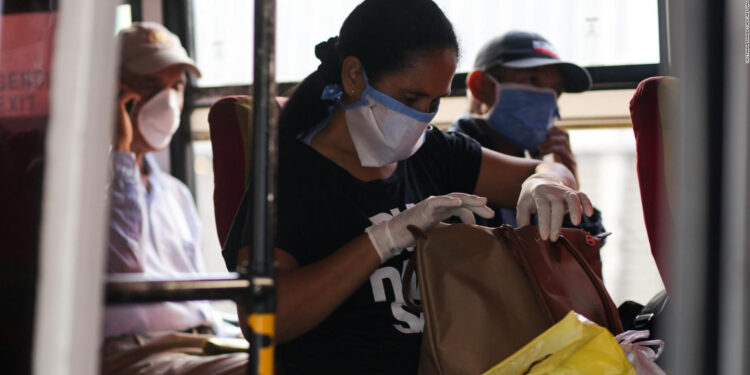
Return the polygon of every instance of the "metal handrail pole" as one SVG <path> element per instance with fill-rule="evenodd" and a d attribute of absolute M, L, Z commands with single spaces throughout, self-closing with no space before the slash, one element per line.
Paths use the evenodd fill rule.
<path fill-rule="evenodd" d="M 197 278 L 182 278 L 154 279 L 146 277 L 141 274 L 111 274 L 107 276 L 106 291 L 106 301 L 107 305 L 122 304 L 145 303 L 168 301 L 215 300 L 232 300 L 239 301 L 247 292 L 251 285 L 247 279 L 236 273 L 227 275 L 223 274 L 219 276 L 201 275 Z"/>
<path fill-rule="evenodd" d="M 247 234 L 252 234 L 251 240 L 242 245 L 249 245 L 247 257 L 250 261 L 245 272 L 251 283 L 250 293 L 246 299 L 247 322 L 251 333 L 250 341 L 248 374 L 273 375 L 276 300 L 272 251 L 275 220 L 275 181 L 277 157 L 277 145 L 275 63 L 275 21 L 276 15 L 275 0 L 256 0 L 255 5 L 253 103 L 253 118 L 248 123 L 253 136 L 253 160 L 251 176 L 252 190 L 251 209 L 247 211 L 246 225 L 243 238 L 248 239 Z"/>

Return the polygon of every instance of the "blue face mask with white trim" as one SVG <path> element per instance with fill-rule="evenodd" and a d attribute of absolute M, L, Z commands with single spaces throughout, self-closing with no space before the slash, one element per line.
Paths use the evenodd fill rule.
<path fill-rule="evenodd" d="M 559 117 L 556 101 L 556 95 L 555 90 L 517 84 L 500 84 L 495 81 L 497 89 L 495 106 L 490 110 L 487 120 L 491 128 L 501 136 L 519 148 L 533 152 L 545 141 L 548 131 L 553 126 L 553 117 Z"/>
<path fill-rule="evenodd" d="M 365 73 L 365 89 L 357 102 L 344 106 L 347 126 L 362 166 L 367 167 L 381 167 L 391 163 L 406 159 L 415 153 L 423 144 L 427 127 L 437 112 L 437 106 L 433 112 L 428 113 L 420 112 L 377 90 L 371 86 Z M 341 85 L 328 85 L 323 91 L 321 98 L 325 100 L 335 100 L 339 102 L 342 95 Z"/>

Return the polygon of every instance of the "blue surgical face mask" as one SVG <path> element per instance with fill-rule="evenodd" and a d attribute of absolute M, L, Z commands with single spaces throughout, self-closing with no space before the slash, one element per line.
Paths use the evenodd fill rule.
<path fill-rule="evenodd" d="M 559 117 L 557 107 L 555 90 L 511 83 L 502 85 L 490 77 L 496 83 L 496 103 L 490 111 L 486 119 L 493 130 L 519 148 L 534 152 L 544 141 L 553 123 L 553 117 Z"/>

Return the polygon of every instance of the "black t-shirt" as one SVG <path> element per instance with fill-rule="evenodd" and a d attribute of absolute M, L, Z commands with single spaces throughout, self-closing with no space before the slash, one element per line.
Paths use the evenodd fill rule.
<path fill-rule="evenodd" d="M 450 130 L 468 135 L 470 137 L 478 142 L 483 147 L 496 151 L 498 150 L 498 146 L 494 139 L 480 127 L 472 117 L 461 117 L 451 124 Z"/>
<path fill-rule="evenodd" d="M 474 118 L 470 117 L 463 117 L 458 119 L 451 125 L 450 130 L 467 135 L 478 142 L 481 146 L 494 151 L 498 151 L 498 146 L 494 139 L 478 125 Z M 495 212 L 494 218 L 486 219 L 475 215 L 476 224 L 491 227 L 497 227 L 506 224 L 517 227 L 515 218 L 516 214 L 515 210 L 508 209 L 489 204 Z"/>
<path fill-rule="evenodd" d="M 399 162 L 396 171 L 387 179 L 365 182 L 358 179 L 299 140 L 284 147 L 279 157 L 277 246 L 293 255 L 301 267 L 322 259 L 363 233 L 368 226 L 386 220 L 430 196 L 459 192 L 473 193 L 481 165 L 481 148 L 475 141 L 461 134 L 444 132 L 430 127 L 422 147 L 409 159 Z M 335 373 L 358 374 L 416 374 L 423 326 L 423 317 L 407 308 L 403 303 L 401 283 L 408 251 L 379 267 L 364 284 L 324 321 L 306 334 L 278 347 L 279 359 L 287 374 L 331 374 Z M 241 206 L 223 253 L 229 269 L 235 269 L 238 242 L 246 208 Z"/>

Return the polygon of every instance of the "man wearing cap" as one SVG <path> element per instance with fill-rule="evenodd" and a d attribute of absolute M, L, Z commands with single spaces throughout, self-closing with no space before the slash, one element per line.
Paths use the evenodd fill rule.
<path fill-rule="evenodd" d="M 474 70 L 467 76 L 467 95 L 469 99 L 469 113 L 456 120 L 451 126 L 451 130 L 464 133 L 478 141 L 483 147 L 514 156 L 528 155 L 537 159 L 552 153 L 556 161 L 566 166 L 577 176 L 577 168 L 575 158 L 571 150 L 567 131 L 553 125 L 553 118 L 558 117 L 557 98 L 564 92 L 580 92 L 590 89 L 592 82 L 587 70 L 573 63 L 562 61 L 551 44 L 538 34 L 518 31 L 512 31 L 488 41 L 480 50 L 475 60 Z M 498 226 L 504 223 L 515 226 L 515 211 L 496 208 L 497 215 L 483 225 Z M 603 231 L 598 210 L 591 219 L 586 217 L 581 227 L 596 235 Z"/>
<path fill-rule="evenodd" d="M 166 278 L 178 275 L 205 272 L 201 250 L 201 225 L 192 196 L 184 184 L 161 170 L 150 153 L 166 149 L 179 124 L 187 72 L 199 77 L 200 72 L 175 35 L 158 23 L 136 23 L 120 32 L 121 54 L 120 85 L 116 125 L 112 146 L 113 177 L 110 187 L 110 214 L 107 267 L 107 273 L 140 273 L 148 276 Z M 240 330 L 224 323 L 207 301 L 192 301 L 181 303 L 166 302 L 140 305 L 107 306 L 105 316 L 105 341 L 102 354 L 102 372 L 106 374 L 157 373 L 182 374 L 200 369 L 202 373 L 219 374 L 244 373 L 248 355 L 242 353 L 208 356 L 202 354 L 203 344 L 214 335 L 237 336 Z"/>

